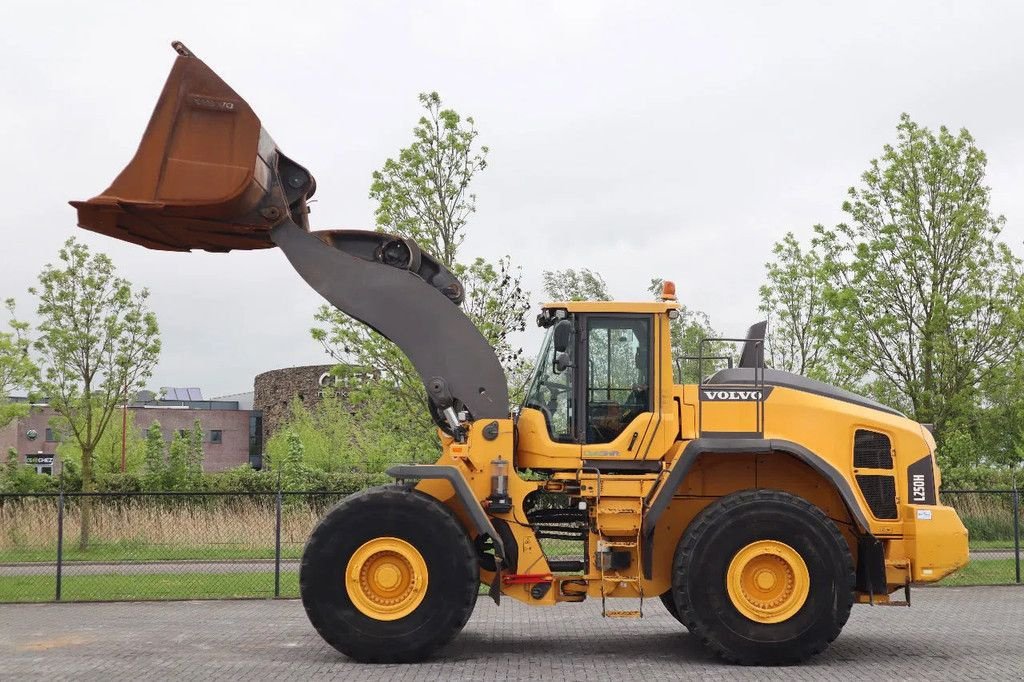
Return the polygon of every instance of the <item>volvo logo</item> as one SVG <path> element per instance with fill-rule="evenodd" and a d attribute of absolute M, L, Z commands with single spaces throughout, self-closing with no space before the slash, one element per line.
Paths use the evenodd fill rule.
<path fill-rule="evenodd" d="M 701 391 L 703 401 L 756 401 L 763 400 L 766 396 L 766 392 L 760 389 L 752 390 L 707 390 L 705 389 Z"/>

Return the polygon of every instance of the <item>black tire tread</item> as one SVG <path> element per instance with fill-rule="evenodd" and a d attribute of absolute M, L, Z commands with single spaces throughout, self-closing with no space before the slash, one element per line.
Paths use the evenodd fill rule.
<path fill-rule="evenodd" d="M 341 519 L 355 513 L 357 518 L 378 505 L 392 506 L 414 504 L 429 522 L 438 524 L 438 535 L 446 534 L 463 539 L 458 544 L 461 557 L 473 575 L 477 575 L 477 556 L 469 537 L 453 512 L 434 498 L 401 484 L 388 484 L 359 492 L 347 497 L 326 513 L 307 540 L 307 547 L 343 530 Z M 303 601 L 310 622 L 324 640 L 340 651 L 362 662 L 373 663 L 403 663 L 421 661 L 451 641 L 462 629 L 471 617 L 476 602 L 478 587 L 475 579 L 468 583 L 460 598 L 448 605 L 457 615 L 445 632 L 436 632 L 430 639 L 408 649 L 397 649 L 385 642 L 377 646 L 354 652 L 343 642 L 336 641 L 335 634 L 320 622 L 319 614 Z M 310 575 L 310 553 L 304 550 L 300 568 L 300 593 L 305 593 L 308 586 L 304 577 Z"/>
<path fill-rule="evenodd" d="M 762 503 L 766 501 L 779 502 L 796 507 L 818 518 L 830 532 L 831 538 L 840 549 L 845 565 L 845 582 L 849 587 L 849 599 L 841 601 L 834 626 L 817 645 L 770 661 L 729 649 L 707 628 L 701 622 L 688 598 L 686 590 L 674 590 L 679 621 L 706 646 L 727 662 L 743 665 L 777 664 L 788 665 L 802 662 L 823 651 L 839 634 L 849 618 L 856 581 L 854 564 L 846 541 L 835 524 L 815 505 L 795 495 L 779 490 L 757 489 L 740 491 L 721 498 L 704 509 L 689 525 L 677 550 L 673 565 L 674 578 L 684 585 L 691 556 L 703 535 L 718 524 L 721 518 L 729 512 L 743 505 Z M 836 582 L 843 584 L 843 575 Z"/>

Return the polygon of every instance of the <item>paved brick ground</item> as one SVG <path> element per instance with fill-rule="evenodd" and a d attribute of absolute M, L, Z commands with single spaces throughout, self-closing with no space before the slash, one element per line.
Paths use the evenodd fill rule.
<path fill-rule="evenodd" d="M 432 662 L 402 666 L 365 666 L 352 662 L 324 644 L 309 625 L 297 601 L 248 601 L 23 605 L 0 605 L 0 679 L 263 679 L 308 678 L 428 680 L 490 679 L 557 680 L 778 679 L 1021 679 L 1024 675 L 1024 587 L 916 589 L 913 609 L 857 606 L 843 634 L 825 654 L 800 667 L 770 669 L 728 667 L 712 658 L 654 601 L 642 621 L 601 619 L 597 602 L 548 609 L 532 608 L 510 602 L 499 608 L 483 597 L 461 636 Z"/>

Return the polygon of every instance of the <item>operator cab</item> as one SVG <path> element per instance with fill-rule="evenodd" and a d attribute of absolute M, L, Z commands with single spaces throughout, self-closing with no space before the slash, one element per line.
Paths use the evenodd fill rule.
<path fill-rule="evenodd" d="M 660 341 L 667 328 L 667 311 L 676 309 L 674 303 L 569 302 L 547 304 L 538 318 L 538 325 L 547 329 L 532 379 L 520 409 L 520 452 L 527 460 L 550 459 L 553 452 L 589 466 L 591 460 L 608 460 L 611 464 L 598 468 L 611 469 L 615 462 L 645 459 L 658 427 L 660 373 L 664 370 Z M 541 468 L 572 468 L 566 463 L 562 466 Z"/>

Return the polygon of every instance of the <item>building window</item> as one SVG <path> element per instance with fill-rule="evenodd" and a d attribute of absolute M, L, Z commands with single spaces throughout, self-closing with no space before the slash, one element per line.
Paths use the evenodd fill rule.
<path fill-rule="evenodd" d="M 45 428 L 45 441 L 50 443 L 57 442 L 57 436 L 52 428 Z"/>
<path fill-rule="evenodd" d="M 189 430 L 181 429 L 178 431 L 178 435 L 183 438 L 187 439 L 190 434 Z"/>
<path fill-rule="evenodd" d="M 249 459 L 250 465 L 253 469 L 260 470 L 263 468 L 263 440 L 262 436 L 263 422 L 262 412 L 255 411 L 250 413 L 249 424 Z"/>
<path fill-rule="evenodd" d="M 212 444 L 218 444 L 222 443 L 222 430 L 210 430 L 209 441 Z"/>

